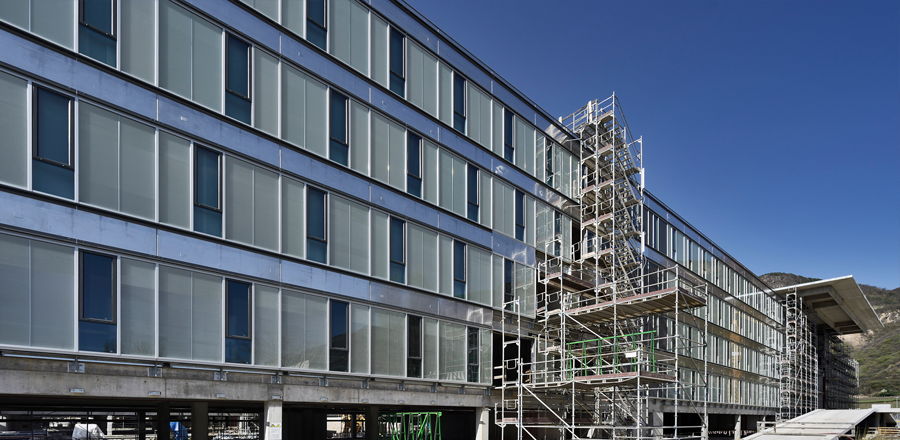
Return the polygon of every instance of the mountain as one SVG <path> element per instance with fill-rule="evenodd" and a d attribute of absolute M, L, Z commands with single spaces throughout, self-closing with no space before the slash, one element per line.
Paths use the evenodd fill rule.
<path fill-rule="evenodd" d="M 859 285 L 885 326 L 882 330 L 858 337 L 843 337 L 851 350 L 853 357 L 859 361 L 860 367 L 859 378 L 861 395 L 900 395 L 900 287 L 891 290 L 864 284 Z M 818 279 L 787 273 L 776 272 L 759 276 L 763 281 L 775 288 L 813 281 Z"/>

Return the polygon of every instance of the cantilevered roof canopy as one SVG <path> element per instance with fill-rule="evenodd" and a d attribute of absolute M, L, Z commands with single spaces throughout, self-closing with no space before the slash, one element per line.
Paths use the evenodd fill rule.
<path fill-rule="evenodd" d="M 830 327 L 840 334 L 848 334 L 859 333 L 883 328 L 881 321 L 852 275 L 847 276 L 810 282 L 774 289 L 780 296 L 795 289 L 803 301 L 805 308 L 813 320 L 826 325 Z"/>

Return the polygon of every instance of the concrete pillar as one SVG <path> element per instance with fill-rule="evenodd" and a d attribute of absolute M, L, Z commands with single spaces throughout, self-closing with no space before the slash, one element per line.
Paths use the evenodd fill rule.
<path fill-rule="evenodd" d="M 139 411 L 136 413 L 137 417 L 136 423 L 137 431 L 137 440 L 146 440 L 145 418 L 145 414 L 143 411 Z"/>
<path fill-rule="evenodd" d="M 379 410 L 378 406 L 372 405 L 366 408 L 365 422 L 366 436 L 366 440 L 378 440 L 378 420 Z"/>
<path fill-rule="evenodd" d="M 656 439 L 661 439 L 664 435 L 662 426 L 664 425 L 664 417 L 663 412 L 659 411 L 653 411 L 650 413 L 650 417 L 651 435 Z"/>
<path fill-rule="evenodd" d="M 193 402 L 191 409 L 191 440 L 209 440 L 208 415 L 208 403 L 204 402 Z"/>
<path fill-rule="evenodd" d="M 157 409 L 156 432 L 158 440 L 167 440 L 171 439 L 169 425 L 170 411 L 168 403 L 163 403 L 158 406 Z"/>
<path fill-rule="evenodd" d="M 490 409 L 487 407 L 475 408 L 475 435 L 474 440 L 489 440 L 490 416 Z"/>
<path fill-rule="evenodd" d="M 271 400 L 265 402 L 264 408 L 265 416 L 265 427 L 264 440 L 281 440 L 283 431 L 282 400 Z"/>
<path fill-rule="evenodd" d="M 739 414 L 735 416 L 734 436 L 734 440 L 741 440 L 742 434 L 741 424 L 742 420 L 742 416 Z"/>
<path fill-rule="evenodd" d="M 709 440 L 709 418 L 708 414 L 704 414 L 703 416 L 703 420 L 701 436 L 701 440 Z"/>

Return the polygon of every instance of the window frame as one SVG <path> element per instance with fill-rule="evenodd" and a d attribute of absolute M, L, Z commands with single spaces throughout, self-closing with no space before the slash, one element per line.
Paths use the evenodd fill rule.
<path fill-rule="evenodd" d="M 525 193 L 515 188 L 514 193 L 514 221 L 515 225 L 514 229 L 514 233 L 516 240 L 525 241 L 526 230 Z"/>
<path fill-rule="evenodd" d="M 395 26 L 391 25 L 388 32 L 388 89 L 393 93 L 405 99 L 407 94 L 407 61 L 408 57 L 407 48 L 407 35 Z M 399 36 L 401 41 L 400 46 L 400 63 L 402 66 L 402 72 L 395 72 L 392 65 L 393 63 L 394 51 L 392 48 L 393 39 L 395 35 Z M 403 93 L 398 93 L 393 87 L 392 83 L 395 78 L 403 84 Z"/>
<path fill-rule="evenodd" d="M 119 259 L 117 255 L 103 253 L 85 249 L 78 249 L 78 300 L 79 304 L 78 321 L 98 323 L 105 324 L 118 325 L 118 279 Z M 84 315 L 84 254 L 91 254 L 102 257 L 111 258 L 113 267 L 111 279 L 111 310 L 112 320 L 107 320 L 96 318 L 85 318 Z"/>
<path fill-rule="evenodd" d="M 480 358 L 481 332 L 478 327 L 466 326 L 466 381 L 472 383 L 478 383 L 480 379 Z M 471 339 L 474 335 L 474 346 L 470 345 Z M 474 379 L 469 375 L 474 372 Z M 471 355 L 474 352 L 474 363 Z"/>
<path fill-rule="evenodd" d="M 51 165 L 75 171 L 75 101 L 74 97 L 40 85 L 31 82 L 32 92 L 31 115 L 32 119 L 31 128 L 31 145 L 32 159 L 37 160 Z M 68 139 L 68 163 L 64 164 L 40 155 L 39 144 L 40 120 L 38 116 L 40 99 L 38 95 L 42 92 L 51 93 L 69 100 L 67 106 L 68 112 L 67 118 L 68 128 L 67 133 Z"/>
<path fill-rule="evenodd" d="M 407 314 L 406 327 L 406 363 L 405 368 L 407 377 L 418 378 L 423 378 L 424 374 L 424 320 L 422 316 Z M 410 338 L 413 319 L 417 322 L 418 328 L 418 355 L 414 356 L 411 352 L 413 345 Z M 412 361 L 418 363 L 418 375 L 411 375 L 409 366 Z"/>
<path fill-rule="evenodd" d="M 504 304 L 508 303 L 510 304 L 507 310 L 514 310 L 515 308 L 512 303 L 515 299 L 515 285 L 514 281 L 515 273 L 515 266 L 513 261 L 507 258 L 503 258 L 503 300 Z"/>
<path fill-rule="evenodd" d="M 503 109 L 503 126 L 504 134 L 503 144 L 504 148 L 503 153 L 503 157 L 508 163 L 515 163 L 515 130 L 514 128 L 515 114 L 505 107 Z"/>
<path fill-rule="evenodd" d="M 453 89 L 453 122 L 452 126 L 458 133 L 466 134 L 468 125 L 467 120 L 468 99 L 466 91 L 467 83 L 468 82 L 466 78 L 454 70 L 453 75 L 452 89 Z M 457 125 L 457 118 L 461 119 L 462 123 L 462 130 Z M 457 89 L 460 83 L 462 84 L 462 91 L 457 92 Z M 463 99 L 457 99 L 457 93 Z M 459 109 L 461 105 L 461 113 Z"/>
<path fill-rule="evenodd" d="M 327 52 L 329 44 L 328 33 L 329 0 L 321 0 L 322 3 L 322 24 L 311 18 L 310 11 L 311 0 L 306 0 L 305 4 L 304 13 L 305 23 L 306 25 L 304 29 L 304 39 L 316 47 Z M 324 47 L 318 45 L 309 39 L 309 34 L 310 24 L 314 25 L 316 28 L 321 30 L 324 36 Z M 321 1 L 319 0 L 313 0 L 316 1 Z"/>
<path fill-rule="evenodd" d="M 388 255 L 389 269 L 388 277 L 390 281 L 406 284 L 407 280 L 407 256 L 408 234 L 408 226 L 407 221 L 390 215 L 389 220 Z M 398 261 L 394 259 L 393 250 L 393 238 L 394 240 L 393 226 L 395 222 L 401 224 L 401 243 L 400 248 L 402 255 L 402 260 Z M 393 269 L 395 265 L 402 266 L 403 270 L 402 275 L 403 281 L 396 281 L 393 276 Z"/>
<path fill-rule="evenodd" d="M 406 189 L 406 193 L 422 199 L 423 173 L 423 165 L 422 160 L 423 152 L 423 137 L 410 130 L 407 130 L 406 141 L 406 175 L 407 173 Z M 417 168 L 414 173 L 410 166 L 410 152 L 413 147 L 418 152 L 416 156 L 418 159 L 416 165 Z M 411 181 L 417 183 L 418 194 L 410 193 Z M 415 145 L 410 145 L 415 138 Z"/>
<path fill-rule="evenodd" d="M 480 198 L 481 192 L 479 174 L 480 170 L 469 162 L 466 165 L 466 218 L 477 223 L 481 217 L 481 202 Z M 473 213 L 472 209 L 474 209 L 474 217 Z"/>
<path fill-rule="evenodd" d="M 111 4 L 111 32 L 109 33 L 97 28 L 86 21 L 84 17 L 85 7 L 85 0 L 78 0 L 78 24 L 113 39 L 118 42 L 118 0 L 108 0 Z"/>
<path fill-rule="evenodd" d="M 194 184 L 192 197 L 194 206 L 212 210 L 221 214 L 223 211 L 223 170 L 224 154 L 220 151 L 207 147 L 197 143 L 192 143 L 194 149 L 192 158 L 193 162 L 192 167 L 193 176 L 192 183 Z M 197 190 L 200 177 L 198 171 L 199 162 L 197 158 L 200 149 L 211 152 L 217 156 L 217 181 L 216 185 L 217 189 L 217 207 L 208 206 L 198 201 L 198 192 Z"/>
<path fill-rule="evenodd" d="M 332 299 L 328 299 L 328 371 L 346 372 L 350 372 L 351 360 L 350 358 L 351 354 L 351 337 L 350 333 L 351 329 L 351 319 L 350 312 L 351 304 L 347 301 Z M 333 332 L 335 323 L 334 317 L 335 311 L 334 304 L 342 304 L 344 312 L 344 333 L 343 337 L 344 347 L 334 345 L 335 336 Z M 346 369 L 336 369 L 332 363 L 335 358 L 331 353 L 335 351 L 339 351 L 345 353 L 346 365 Z"/>
<path fill-rule="evenodd" d="M 467 244 L 462 241 L 453 239 L 453 297 L 460 299 L 467 299 L 467 258 L 468 260 Z M 461 264 L 457 267 L 457 251 L 461 248 L 463 252 L 462 257 Z M 457 296 L 457 289 L 459 285 L 462 285 L 462 296 Z M 457 277 L 460 272 L 462 274 L 462 278 Z"/>
<path fill-rule="evenodd" d="M 250 107 L 250 120 L 246 122 L 249 126 L 253 124 L 253 73 L 253 45 L 235 34 L 226 30 L 224 33 L 225 44 L 224 45 L 224 60 L 223 64 L 224 70 L 224 93 L 246 102 Z M 229 49 L 232 39 L 241 42 L 247 46 L 246 54 L 247 64 L 247 96 L 243 95 L 229 88 Z M 245 122 L 227 113 L 227 96 L 224 100 L 222 113 L 231 118 L 243 122 Z"/>
<path fill-rule="evenodd" d="M 306 250 L 305 254 L 307 260 L 324 264 L 329 264 L 328 237 L 328 220 L 329 216 L 328 201 L 328 192 L 317 187 L 306 185 L 305 210 L 305 230 L 306 240 L 304 243 Z M 321 238 L 316 236 L 311 235 L 310 220 L 310 191 L 314 191 L 322 194 L 322 221 L 323 229 Z M 324 263 L 317 260 L 310 259 L 309 244 L 310 239 L 322 244 L 325 250 L 325 254 Z"/>
<path fill-rule="evenodd" d="M 225 325 L 224 337 L 233 339 L 252 340 L 253 336 L 253 331 L 254 325 L 253 320 L 254 284 L 249 282 L 231 278 L 225 278 L 225 317 L 224 321 Z M 248 335 L 246 336 L 233 335 L 229 334 L 229 303 L 228 299 L 230 282 L 238 283 L 247 285 L 247 319 L 248 327 L 247 331 Z"/>
<path fill-rule="evenodd" d="M 549 186 L 553 187 L 555 179 L 555 175 L 553 163 L 553 150 L 554 148 L 552 142 L 545 138 L 544 174 L 545 176 L 545 184 Z"/>
<path fill-rule="evenodd" d="M 350 148 L 349 144 L 350 122 L 350 98 L 344 94 L 329 86 L 328 103 L 328 136 L 329 140 L 328 149 L 328 157 L 329 161 L 348 167 L 350 164 Z M 343 141 L 336 138 L 334 128 L 335 120 L 332 116 L 334 112 L 334 104 L 336 97 L 343 98 Z M 332 154 L 332 145 L 336 143 L 346 149 L 345 156 L 346 163 L 338 162 Z"/>

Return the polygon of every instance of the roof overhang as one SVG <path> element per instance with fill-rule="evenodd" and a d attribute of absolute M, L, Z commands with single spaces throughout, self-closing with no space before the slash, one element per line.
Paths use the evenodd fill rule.
<path fill-rule="evenodd" d="M 883 324 L 852 275 L 816 281 L 778 288 L 773 291 L 780 295 L 796 290 L 799 296 L 803 299 L 804 307 L 813 320 L 830 327 L 838 334 L 848 334 L 859 333 L 883 328 Z"/>

